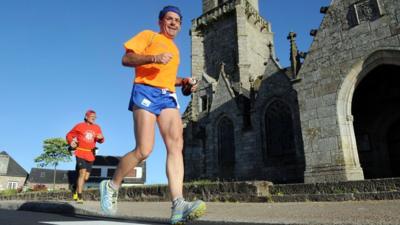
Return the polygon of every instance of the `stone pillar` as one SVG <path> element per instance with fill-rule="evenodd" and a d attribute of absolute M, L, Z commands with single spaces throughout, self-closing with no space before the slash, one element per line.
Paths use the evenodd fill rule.
<path fill-rule="evenodd" d="M 246 0 L 258 11 L 259 11 L 259 0 Z"/>
<path fill-rule="evenodd" d="M 202 9 L 203 9 L 203 13 L 205 13 L 211 10 L 212 9 L 213 9 L 217 6 L 218 0 L 203 0 Z"/>

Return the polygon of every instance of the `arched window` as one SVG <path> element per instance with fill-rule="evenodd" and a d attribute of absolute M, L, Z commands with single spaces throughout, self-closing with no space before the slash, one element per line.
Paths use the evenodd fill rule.
<path fill-rule="evenodd" d="M 235 162 L 235 148 L 234 127 L 233 123 L 229 118 L 223 117 L 219 122 L 217 127 L 218 131 L 218 164 L 221 170 L 221 173 L 225 175 L 222 177 L 231 177 L 233 174 L 233 169 Z"/>
<path fill-rule="evenodd" d="M 266 148 L 264 151 L 264 161 L 267 161 L 272 158 L 284 158 L 288 155 L 295 155 L 295 148 L 293 124 L 292 115 L 290 108 L 282 100 L 276 100 L 269 105 L 266 111 L 265 116 L 265 124 Z"/>

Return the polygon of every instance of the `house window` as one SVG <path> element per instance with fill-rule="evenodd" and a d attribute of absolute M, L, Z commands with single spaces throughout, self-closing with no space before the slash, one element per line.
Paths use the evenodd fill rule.
<path fill-rule="evenodd" d="M 91 176 L 96 177 L 101 177 L 101 168 L 93 168 L 91 172 Z"/>
<path fill-rule="evenodd" d="M 17 189 L 18 187 L 18 182 L 10 181 L 12 182 L 8 182 L 7 187 L 7 189 Z"/>
<path fill-rule="evenodd" d="M 115 171 L 115 169 L 108 169 L 107 172 L 107 177 L 112 177 L 114 175 Z"/>
<path fill-rule="evenodd" d="M 136 167 L 126 175 L 126 177 L 135 178 L 142 178 L 143 168 L 141 167 Z"/>
<path fill-rule="evenodd" d="M 135 170 L 135 178 L 142 178 L 142 168 L 140 167 L 136 167 Z"/>
<path fill-rule="evenodd" d="M 42 178 L 46 176 L 46 173 L 45 172 L 41 172 L 40 174 L 40 178 L 41 176 Z"/>

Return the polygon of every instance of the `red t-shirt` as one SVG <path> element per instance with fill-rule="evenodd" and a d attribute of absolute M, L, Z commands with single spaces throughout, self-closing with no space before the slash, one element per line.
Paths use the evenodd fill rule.
<path fill-rule="evenodd" d="M 68 144 L 72 144 L 71 143 L 74 138 L 77 138 L 78 143 L 78 147 L 75 151 L 75 155 L 79 158 L 81 158 L 91 162 L 95 160 L 95 157 L 92 151 L 88 151 L 94 149 L 96 145 L 96 142 L 100 143 L 104 143 L 104 138 L 100 139 L 96 138 L 98 134 L 102 134 L 101 128 L 97 125 L 95 124 L 91 124 L 84 122 L 82 122 L 78 124 L 66 135 L 66 137 Z"/>

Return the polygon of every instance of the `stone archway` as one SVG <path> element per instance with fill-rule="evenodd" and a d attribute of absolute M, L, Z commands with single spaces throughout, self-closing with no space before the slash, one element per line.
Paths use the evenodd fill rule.
<path fill-rule="evenodd" d="M 374 77 L 373 74 L 379 72 L 380 69 L 396 68 L 400 66 L 400 49 L 383 49 L 372 53 L 363 61 L 356 63 L 347 75 L 342 84 L 338 93 L 337 104 L 337 112 L 340 135 L 339 145 L 342 149 L 345 166 L 348 176 L 354 175 L 353 179 L 363 179 L 363 172 L 367 173 L 366 178 L 377 177 L 374 175 L 369 174 L 369 172 L 374 170 L 362 171 L 359 158 L 359 152 L 357 148 L 357 141 L 360 148 L 364 148 L 371 137 L 364 135 L 359 131 L 359 127 L 355 128 L 352 122 L 360 124 L 356 120 L 361 119 L 354 117 L 352 110 L 354 104 L 360 104 L 358 103 L 352 103 L 359 100 L 353 98 L 356 90 L 357 92 L 363 85 L 363 79 L 367 80 L 370 77 Z M 378 128 L 381 129 L 379 139 L 386 138 L 382 134 L 390 128 L 390 122 L 388 127 L 382 125 Z M 383 120 L 376 119 L 374 123 L 378 124 Z M 362 156 L 363 163 L 365 163 L 364 156 Z M 387 142 L 385 141 L 377 141 L 380 143 Z M 361 116 L 358 112 L 355 116 Z M 375 134 L 374 139 L 379 138 Z M 382 144 L 381 143 L 380 148 L 386 145 Z M 356 139 L 356 134 L 355 130 L 358 130 Z M 380 77 L 381 81 L 384 77 Z M 370 147 L 376 148 L 375 147 L 370 145 Z M 387 170 L 386 168 L 381 171 Z"/>
<path fill-rule="evenodd" d="M 365 179 L 391 177 L 395 175 L 391 168 L 393 163 L 398 165 L 400 159 L 397 155 L 395 150 L 390 151 L 390 146 L 395 145 L 396 140 L 400 131 L 395 129 L 394 123 L 400 119 L 400 90 L 399 86 L 400 82 L 400 66 L 382 64 L 376 67 L 369 72 L 360 82 L 354 92 L 352 106 L 352 114 L 354 117 L 354 127 L 358 153 L 362 169 L 363 168 Z"/>

